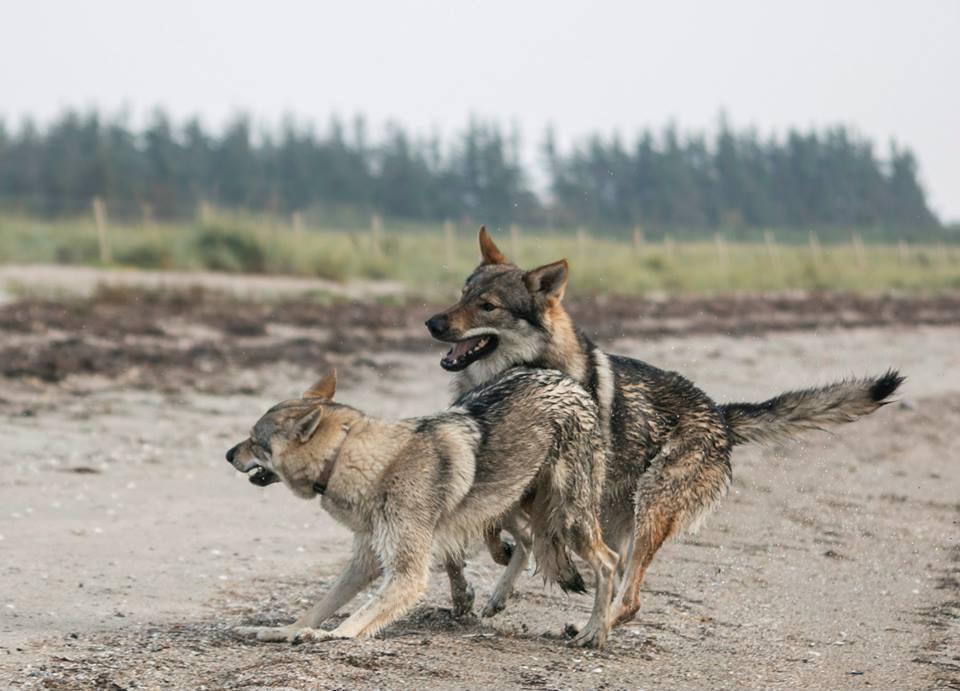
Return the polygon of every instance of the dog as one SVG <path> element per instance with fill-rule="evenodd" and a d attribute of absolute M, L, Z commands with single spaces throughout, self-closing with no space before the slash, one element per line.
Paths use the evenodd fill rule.
<path fill-rule="evenodd" d="M 445 370 L 455 373 L 454 391 L 463 392 L 517 365 L 560 370 L 582 384 L 598 404 L 605 443 L 609 449 L 602 523 L 604 539 L 622 557 L 617 567 L 621 580 L 615 606 L 615 624 L 631 620 L 639 609 L 640 587 L 647 569 L 663 542 L 686 529 L 694 530 L 725 494 L 731 480 L 730 454 L 734 446 L 750 442 L 770 442 L 788 439 L 806 431 L 855 420 L 885 405 L 904 379 L 895 369 L 879 377 L 845 380 L 821 387 L 788 392 L 761 403 L 717 404 L 684 377 L 632 358 L 606 354 L 575 326 L 562 304 L 568 277 L 568 263 L 562 260 L 526 271 L 509 262 L 482 226 L 479 233 L 481 263 L 465 282 L 459 302 L 425 321 L 433 338 L 453 345 L 440 363 Z M 508 550 L 494 527 L 486 537 L 493 558 L 500 563 Z M 450 563 L 447 570 L 455 576 L 462 575 L 462 564 Z M 497 613 L 487 607 L 483 615 Z"/>
<path fill-rule="evenodd" d="M 436 415 L 391 422 L 375 419 L 350 406 L 333 402 L 337 378 L 332 372 L 298 399 L 285 401 L 271 408 L 253 427 L 248 438 L 226 452 L 227 461 L 259 487 L 282 481 L 297 496 L 308 500 L 320 496 L 323 508 L 354 533 L 352 559 L 321 601 L 291 625 L 279 627 L 241 627 L 237 633 L 266 641 L 298 641 L 373 636 L 416 602 L 426 588 L 432 554 L 456 562 L 470 539 L 481 535 L 490 527 L 522 516 L 528 524 L 536 561 L 544 577 L 566 589 L 585 590 L 568 553 L 568 547 L 593 568 L 597 583 L 591 618 L 572 644 L 602 648 L 610 628 L 617 556 L 603 541 L 598 515 L 604 481 L 604 445 L 596 403 L 583 387 L 559 371 L 514 367 L 459 397 L 452 407 Z M 382 572 L 385 580 L 376 595 L 330 632 L 317 628 L 376 578 Z M 509 581 L 518 575 L 508 568 L 503 574 Z"/>

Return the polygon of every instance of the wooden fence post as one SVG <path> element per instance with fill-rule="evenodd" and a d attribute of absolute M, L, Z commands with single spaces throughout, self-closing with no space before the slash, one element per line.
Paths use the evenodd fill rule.
<path fill-rule="evenodd" d="M 717 251 L 718 259 L 722 267 L 726 269 L 728 262 L 728 252 L 725 240 L 722 234 L 718 232 L 715 235 L 715 242 Z"/>
<path fill-rule="evenodd" d="M 815 264 L 819 265 L 822 260 L 822 250 L 817 233 L 811 230 L 809 233 L 809 244 L 812 258 Z"/>
<path fill-rule="evenodd" d="M 578 256 L 582 259 L 586 254 L 586 250 L 588 242 L 588 234 L 586 229 L 582 226 L 577 228 L 576 234 L 577 240 L 577 248 Z"/>
<path fill-rule="evenodd" d="M 519 257 L 520 253 L 520 238 L 521 234 L 520 230 L 516 224 L 511 224 L 510 228 L 511 246 L 511 261 L 515 262 L 515 263 L 520 261 Z"/>
<path fill-rule="evenodd" d="M 763 235 L 769 259 L 776 269 L 777 271 L 782 272 L 783 266 L 780 258 L 779 249 L 775 237 L 771 231 L 764 231 Z"/>
<path fill-rule="evenodd" d="M 370 230 L 373 253 L 378 256 L 382 254 L 382 241 L 383 227 L 382 218 L 377 214 L 373 214 L 371 218 L 371 226 Z"/>
<path fill-rule="evenodd" d="M 857 233 L 851 233 L 851 241 L 858 265 L 862 270 L 866 265 L 865 250 L 861 236 Z"/>
<path fill-rule="evenodd" d="M 107 222 L 107 214 L 104 201 L 98 196 L 92 198 L 92 208 L 95 222 L 97 227 L 100 261 L 105 264 L 111 263 L 112 256 L 108 233 Z"/>
<path fill-rule="evenodd" d="M 153 212 L 152 207 L 149 203 L 141 202 L 140 207 L 141 208 L 142 222 L 145 229 L 150 229 L 153 225 Z"/>
<path fill-rule="evenodd" d="M 291 221 L 293 233 L 296 237 L 302 237 L 304 229 L 303 224 L 303 215 L 301 211 L 296 211 L 292 213 Z"/>
<path fill-rule="evenodd" d="M 443 229 L 445 249 L 445 258 L 447 269 L 452 271 L 455 259 L 454 234 L 454 229 L 452 221 L 446 220 L 443 225 Z"/>
<path fill-rule="evenodd" d="M 641 226 L 636 226 L 633 231 L 633 246 L 634 254 L 639 257 L 643 254 L 644 236 Z"/>

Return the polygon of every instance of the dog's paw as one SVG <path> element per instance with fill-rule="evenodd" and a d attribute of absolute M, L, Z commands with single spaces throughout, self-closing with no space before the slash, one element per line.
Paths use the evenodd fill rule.
<path fill-rule="evenodd" d="M 291 635 L 288 640 L 294 645 L 297 645 L 308 642 L 321 642 L 341 639 L 341 637 L 336 635 L 331 631 L 314 628 L 301 628 Z"/>
<path fill-rule="evenodd" d="M 567 643 L 573 647 L 583 647 L 600 649 L 606 644 L 607 632 L 604 627 L 598 626 L 589 623 Z M 565 630 L 565 632 L 569 631 L 572 627 L 568 625 Z"/>
<path fill-rule="evenodd" d="M 475 592 L 472 586 L 468 584 L 464 590 L 456 595 L 453 599 L 452 616 L 456 619 L 464 619 L 469 618 L 472 614 L 472 610 L 475 600 Z"/>
<path fill-rule="evenodd" d="M 617 626 L 625 624 L 633 620 L 636 615 L 639 608 L 638 606 L 629 606 L 621 604 L 617 610 L 613 617 L 613 626 Z"/>
<path fill-rule="evenodd" d="M 254 638 L 256 635 L 263 627 L 247 626 L 239 626 L 232 629 L 233 634 L 239 637 L 246 638 Z"/>
<path fill-rule="evenodd" d="M 233 628 L 234 633 L 242 637 L 249 638 L 254 638 L 259 641 L 270 642 L 283 642 L 288 641 L 290 636 L 300 629 L 289 626 L 279 627 L 247 626 Z"/>
<path fill-rule="evenodd" d="M 498 614 L 504 610 L 507 604 L 502 599 L 496 598 L 491 598 L 484 607 L 481 613 L 481 618 L 489 618 Z"/>

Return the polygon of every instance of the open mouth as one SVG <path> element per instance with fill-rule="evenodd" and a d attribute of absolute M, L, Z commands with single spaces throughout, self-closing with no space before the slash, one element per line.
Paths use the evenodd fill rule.
<path fill-rule="evenodd" d="M 441 367 L 448 371 L 456 372 L 464 369 L 474 362 L 491 354 L 498 346 L 498 338 L 491 333 L 455 342 L 449 351 L 441 360 Z"/>
<path fill-rule="evenodd" d="M 264 467 L 259 465 L 255 465 L 248 477 L 249 481 L 253 484 L 261 487 L 265 487 L 276 482 L 280 482 L 280 479 L 276 474 Z"/>

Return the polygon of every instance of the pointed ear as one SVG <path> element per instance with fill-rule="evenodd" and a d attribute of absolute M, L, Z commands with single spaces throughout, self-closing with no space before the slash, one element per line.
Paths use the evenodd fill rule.
<path fill-rule="evenodd" d="M 556 262 L 539 267 L 525 273 L 523 277 L 524 282 L 529 292 L 534 295 L 540 294 L 548 299 L 552 299 L 558 302 L 562 300 L 568 276 L 568 264 L 565 258 Z"/>
<path fill-rule="evenodd" d="M 316 398 L 326 400 L 332 400 L 336 391 L 337 379 L 336 369 L 331 369 L 329 373 L 313 385 L 303 394 L 302 398 Z"/>
<path fill-rule="evenodd" d="M 298 440 L 302 443 L 308 442 L 316 431 L 322 418 L 323 412 L 323 407 L 319 405 L 302 417 L 295 423 L 294 431 Z"/>
<path fill-rule="evenodd" d="M 510 263 L 495 244 L 484 226 L 481 226 L 479 232 L 479 242 L 483 264 L 506 264 Z"/>

